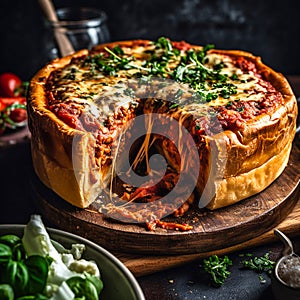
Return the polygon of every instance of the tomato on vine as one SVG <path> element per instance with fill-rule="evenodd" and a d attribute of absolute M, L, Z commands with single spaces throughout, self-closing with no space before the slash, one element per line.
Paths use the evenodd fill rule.
<path fill-rule="evenodd" d="M 22 81 L 20 77 L 15 74 L 10 72 L 8 72 L 0 74 L 0 96 L 5 97 L 14 97 L 21 96 L 22 94 Z"/>
<path fill-rule="evenodd" d="M 26 100 L 26 95 L 28 86 L 27 82 L 21 80 L 21 78 L 15 74 L 10 72 L 7 72 L 0 74 L 0 135 L 5 132 L 6 128 L 13 130 L 25 126 L 27 121 Z"/>

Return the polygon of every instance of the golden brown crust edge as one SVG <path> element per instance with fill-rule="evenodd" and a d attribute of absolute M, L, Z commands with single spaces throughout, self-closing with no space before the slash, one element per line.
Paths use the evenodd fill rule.
<path fill-rule="evenodd" d="M 68 64 L 73 57 L 85 55 L 88 51 L 84 50 L 69 56 L 55 60 L 40 70 L 32 79 L 30 85 L 28 101 L 28 122 L 29 128 L 32 134 L 31 147 L 34 170 L 43 183 L 54 191 L 64 199 L 70 203 L 78 207 L 86 207 L 94 201 L 99 192 L 100 180 L 100 172 L 96 165 L 94 157 L 94 142 L 89 133 L 78 131 L 69 127 L 47 108 L 46 102 L 45 85 L 48 77 L 55 69 Z M 74 172 L 74 163 L 76 166 L 76 172 Z"/>
<path fill-rule="evenodd" d="M 272 183 L 284 170 L 288 162 L 296 129 L 297 109 L 297 104 L 296 99 L 288 82 L 285 77 L 262 63 L 260 58 L 246 52 L 233 50 L 229 51 L 221 51 L 218 53 L 228 54 L 236 56 L 245 56 L 255 63 L 262 72 L 263 77 L 268 81 L 283 95 L 284 103 L 274 114 L 264 116 L 255 120 L 252 124 L 248 124 L 245 128 L 236 133 L 229 131 L 222 132 L 221 137 L 215 137 L 215 140 L 211 141 L 215 147 L 223 148 L 219 141 L 226 142 L 227 161 L 222 180 L 214 175 L 219 176 L 223 171 L 219 165 L 222 160 L 221 157 L 218 163 L 216 157 L 209 157 L 210 174 L 206 174 L 208 181 L 205 186 L 198 185 L 199 189 L 202 193 L 200 205 L 205 204 L 210 201 L 206 207 L 212 210 L 233 204 L 258 193 L 262 191 Z"/>
<path fill-rule="evenodd" d="M 277 178 L 281 175 L 287 164 L 292 146 L 292 142 L 289 142 L 281 152 L 275 155 L 262 165 L 248 172 L 220 180 L 216 179 L 207 182 L 204 190 L 202 193 L 200 201 L 200 207 L 203 203 L 205 204 L 209 201 L 208 205 L 205 206 L 212 210 L 231 205 L 256 194 L 262 191 L 266 188 Z"/>

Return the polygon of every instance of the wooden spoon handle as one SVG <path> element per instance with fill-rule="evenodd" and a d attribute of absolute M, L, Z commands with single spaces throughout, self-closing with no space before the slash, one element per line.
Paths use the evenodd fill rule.
<path fill-rule="evenodd" d="M 39 4 L 42 10 L 45 15 L 46 18 L 50 21 L 54 22 L 58 21 L 58 19 L 55 10 L 54 6 L 51 0 L 39 0 Z"/>
<path fill-rule="evenodd" d="M 60 53 L 62 57 L 74 53 L 74 49 L 70 41 L 64 32 L 60 31 L 56 28 L 54 28 L 54 33 L 59 49 Z M 55 9 L 51 0 L 38 0 L 41 8 L 44 13 L 45 17 L 51 22 L 55 22 L 59 21 L 56 14 Z"/>

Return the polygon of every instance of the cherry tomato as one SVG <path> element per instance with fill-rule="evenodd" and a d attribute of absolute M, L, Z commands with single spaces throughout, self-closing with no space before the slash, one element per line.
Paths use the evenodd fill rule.
<path fill-rule="evenodd" d="M 13 122 L 18 123 L 24 122 L 27 118 L 27 114 L 26 109 L 22 108 L 17 108 L 15 109 L 14 109 L 10 112 L 9 116 L 10 118 Z"/>
<path fill-rule="evenodd" d="M 27 118 L 26 103 L 26 98 L 24 97 L 10 97 L 12 98 L 4 97 L 0 97 L 0 135 L 2 135 L 7 127 L 8 128 L 15 129 L 19 127 L 23 127 L 26 123 Z"/>
<path fill-rule="evenodd" d="M 22 85 L 22 81 L 16 74 L 8 72 L 0 74 L 0 96 L 5 97 L 13 97 L 20 96 L 22 92 L 21 89 Z"/>
<path fill-rule="evenodd" d="M 6 107 L 11 105 L 15 103 L 24 104 L 26 103 L 26 98 L 24 97 L 13 97 L 11 98 L 7 97 L 0 97 L 0 111 L 4 109 Z"/>

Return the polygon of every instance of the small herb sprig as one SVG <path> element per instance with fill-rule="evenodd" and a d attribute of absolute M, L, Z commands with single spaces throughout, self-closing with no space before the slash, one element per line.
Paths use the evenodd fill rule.
<path fill-rule="evenodd" d="M 225 280 L 227 279 L 230 274 L 228 267 L 232 265 L 232 261 L 226 255 L 222 258 L 216 255 L 212 255 L 203 261 L 203 266 L 205 271 L 210 275 L 212 280 L 216 287 L 219 287 L 224 284 Z M 252 253 L 242 254 L 238 255 L 243 258 L 247 257 L 248 258 L 241 261 L 242 269 L 252 270 L 258 273 L 258 277 L 261 283 L 265 283 L 266 281 L 263 274 L 270 276 L 275 266 L 275 262 L 270 259 L 270 255 L 268 252 L 263 255 L 259 257 L 253 257 Z"/>
<path fill-rule="evenodd" d="M 270 259 L 269 254 L 268 252 L 263 255 L 264 256 L 256 257 L 252 257 L 252 254 L 246 254 L 247 257 L 251 257 L 249 259 L 241 260 L 242 268 L 252 270 L 258 273 L 259 275 L 259 279 L 262 283 L 266 282 L 262 274 L 265 273 L 269 276 L 270 276 L 275 265 L 275 262 Z M 246 256 L 242 254 L 241 257 L 242 257 Z"/>
<path fill-rule="evenodd" d="M 210 274 L 214 284 L 218 286 L 220 286 L 223 284 L 230 274 L 230 272 L 227 268 L 232 265 L 232 261 L 230 260 L 228 256 L 223 256 L 225 257 L 221 258 L 216 255 L 213 255 L 208 258 L 203 260 L 203 262 L 204 270 Z"/>

